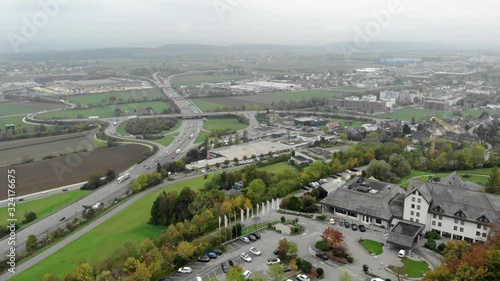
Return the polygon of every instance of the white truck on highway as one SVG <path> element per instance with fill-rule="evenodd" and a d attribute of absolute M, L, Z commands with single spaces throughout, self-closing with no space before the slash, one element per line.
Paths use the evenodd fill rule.
<path fill-rule="evenodd" d="M 117 178 L 118 183 L 120 183 L 130 178 L 130 173 L 126 173 L 121 176 Z"/>
<path fill-rule="evenodd" d="M 190 134 L 189 139 L 191 139 L 195 136 L 193 134 Z"/>
<path fill-rule="evenodd" d="M 134 119 L 139 117 L 136 115 L 131 115 L 133 116 L 128 116 L 128 119 Z"/>
<path fill-rule="evenodd" d="M 177 155 L 181 153 L 181 149 L 177 149 L 176 152 Z"/>

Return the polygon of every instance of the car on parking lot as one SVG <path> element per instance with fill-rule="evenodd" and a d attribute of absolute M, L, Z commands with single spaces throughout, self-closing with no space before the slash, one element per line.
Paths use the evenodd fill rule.
<path fill-rule="evenodd" d="M 267 265 L 270 265 L 282 263 L 280 262 L 282 261 L 278 258 L 271 258 L 267 260 Z"/>
<path fill-rule="evenodd" d="M 346 222 L 345 220 L 344 225 L 346 228 L 350 228 L 350 224 L 347 220 Z"/>
<path fill-rule="evenodd" d="M 248 270 L 245 270 L 242 275 L 243 275 L 244 279 L 250 279 L 252 275 L 252 272 Z"/>
<path fill-rule="evenodd" d="M 232 267 L 234 266 L 234 264 L 232 260 L 228 260 L 228 264 Z"/>
<path fill-rule="evenodd" d="M 296 280 L 299 281 L 310 281 L 310 279 L 307 275 L 303 274 L 298 274 Z"/>
<path fill-rule="evenodd" d="M 245 237 L 241 237 L 240 240 L 245 243 L 250 243 L 250 241 L 248 237 L 244 236 Z"/>
<path fill-rule="evenodd" d="M 250 241 L 255 242 L 257 239 L 255 236 L 251 235 L 248 235 L 246 236 Z"/>
<path fill-rule="evenodd" d="M 261 255 L 261 251 L 260 251 L 254 247 L 251 247 L 250 250 L 251 253 L 257 256 Z"/>
<path fill-rule="evenodd" d="M 291 270 L 291 268 L 287 265 L 282 266 L 284 267 L 284 272 L 290 272 Z"/>
<path fill-rule="evenodd" d="M 249 263 L 250 262 L 252 262 L 252 258 L 247 254 L 246 253 L 242 253 L 240 257 L 241 257 L 242 260 Z"/>
<path fill-rule="evenodd" d="M 207 256 L 211 259 L 215 259 L 219 256 L 215 253 L 213 252 L 207 252 L 209 253 L 205 254 Z"/>
<path fill-rule="evenodd" d="M 374 278 L 370 279 L 370 281 L 384 281 L 384 279 L 378 278 Z"/>
<path fill-rule="evenodd" d="M 333 225 L 334 224 L 336 223 L 334 218 L 331 218 L 329 221 L 329 223 Z"/>
<path fill-rule="evenodd" d="M 366 230 L 365 226 L 363 225 L 359 225 L 359 229 L 361 232 L 365 232 Z"/>
<path fill-rule="evenodd" d="M 259 233 L 255 232 L 251 234 L 257 238 L 257 239 L 261 239 L 261 235 Z"/>
<path fill-rule="evenodd" d="M 357 231 L 358 227 L 356 224 L 352 224 L 351 226 L 352 230 Z"/>
<path fill-rule="evenodd" d="M 209 256 L 205 255 L 198 257 L 198 261 L 203 262 L 209 262 L 211 260 Z"/>
<path fill-rule="evenodd" d="M 403 258 L 406 254 L 406 250 L 402 249 L 398 252 L 398 257 L 401 258 Z"/>
<path fill-rule="evenodd" d="M 314 255 L 317 257 L 323 260 L 327 260 L 329 259 L 327 254 L 326 254 L 322 252 L 318 252 Z"/>
<path fill-rule="evenodd" d="M 222 262 L 221 264 L 221 268 L 224 273 L 227 273 L 229 270 L 229 266 L 227 262 Z"/>
<path fill-rule="evenodd" d="M 196 279 L 196 281 L 203 281 L 203 279 L 199 276 L 197 276 Z"/>
<path fill-rule="evenodd" d="M 214 249 L 210 252 L 213 252 L 219 256 L 223 254 L 222 250 L 218 249 Z"/>
<path fill-rule="evenodd" d="M 178 273 L 188 274 L 192 273 L 192 268 L 190 267 L 182 267 L 178 269 Z"/>
<path fill-rule="evenodd" d="M 274 251 L 273 249 L 273 253 L 274 255 L 278 255 L 279 253 L 279 249 L 275 249 Z"/>

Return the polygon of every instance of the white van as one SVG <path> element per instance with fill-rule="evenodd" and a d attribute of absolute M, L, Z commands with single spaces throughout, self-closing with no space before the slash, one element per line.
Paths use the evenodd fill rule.
<path fill-rule="evenodd" d="M 398 252 L 398 257 L 401 258 L 405 257 L 406 254 L 406 250 L 402 249 Z"/>

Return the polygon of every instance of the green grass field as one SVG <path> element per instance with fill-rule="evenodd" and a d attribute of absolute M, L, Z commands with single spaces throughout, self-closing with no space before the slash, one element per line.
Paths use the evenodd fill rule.
<path fill-rule="evenodd" d="M 171 81 L 173 85 L 178 86 L 198 85 L 205 82 L 214 83 L 230 81 L 234 81 L 246 79 L 252 77 L 252 75 L 227 75 L 221 74 L 213 75 L 195 74 L 187 75 L 183 75 L 175 76 Z"/>
<path fill-rule="evenodd" d="M 117 130 L 115 131 L 121 135 L 128 135 L 128 134 L 125 129 L 127 122 L 128 121 L 123 121 L 125 122 L 121 122 L 116 129 Z"/>
<path fill-rule="evenodd" d="M 86 94 L 76 95 L 65 97 L 71 103 L 84 105 L 91 104 L 95 105 L 100 104 L 106 104 L 109 100 L 110 97 L 114 97 L 118 100 L 120 98 L 127 102 L 131 98 L 137 100 L 141 100 L 145 97 L 152 99 L 165 97 L 160 90 L 156 88 L 152 89 L 136 90 L 124 91 L 110 92 L 102 93 Z"/>
<path fill-rule="evenodd" d="M 426 272 L 430 270 L 430 268 L 426 261 L 415 261 L 405 257 L 400 261 L 404 264 L 403 265 L 402 267 L 396 267 L 394 271 L 398 272 L 404 276 L 405 275 L 406 275 L 411 278 L 419 278 L 423 277 Z"/>
<path fill-rule="evenodd" d="M 178 134 L 179 133 L 172 133 L 175 132 L 179 128 L 182 123 L 181 121 L 177 120 L 177 122 L 175 126 L 169 130 L 165 130 L 161 132 L 166 135 L 164 138 L 154 140 L 150 140 L 156 142 L 165 146 L 168 146 L 175 138 Z M 117 131 L 120 134 L 125 136 L 130 134 L 125 131 L 125 129 L 127 121 L 124 121 L 118 126 Z"/>
<path fill-rule="evenodd" d="M 360 127 L 365 124 L 367 124 L 367 122 L 351 120 L 343 119 L 330 119 L 331 122 L 338 122 L 341 126 L 342 127 L 346 127 L 344 126 L 351 127 Z"/>
<path fill-rule="evenodd" d="M 475 183 L 484 186 L 487 182 L 489 178 L 492 168 L 481 168 L 477 169 L 473 169 L 467 170 L 457 171 L 459 175 L 461 175 L 463 180 Z M 400 180 L 399 184 L 405 188 L 408 186 L 410 179 L 415 179 L 425 181 L 429 180 L 429 175 L 436 177 L 444 177 L 450 174 L 452 172 L 444 173 L 436 173 L 429 171 L 424 171 L 412 170 L 411 174 L 405 177 Z M 462 177 L 467 174 L 470 177 Z"/>
<path fill-rule="evenodd" d="M 278 163 L 269 165 L 259 168 L 259 170 L 264 171 L 271 173 L 279 173 L 285 170 L 290 169 L 296 170 L 296 168 L 292 166 L 291 166 L 286 162 L 282 162 Z"/>
<path fill-rule="evenodd" d="M 128 242 L 139 242 L 148 237 L 159 237 L 165 229 L 165 227 L 159 226 L 155 226 L 148 224 L 152 204 L 160 192 L 165 191 L 174 191 L 179 192 L 184 186 L 189 186 L 193 189 L 202 189 L 206 180 L 201 176 L 192 179 L 176 182 L 171 182 L 159 190 L 144 197 L 100 225 L 83 236 L 41 262 L 20 274 L 10 280 L 39 280 L 46 274 L 51 274 L 61 278 L 68 273 L 83 260 L 97 260 L 103 257 L 109 256 Z"/>
<path fill-rule="evenodd" d="M 248 127 L 248 125 L 243 123 L 237 122 L 239 121 L 235 118 L 207 118 L 207 119 L 204 123 L 204 129 L 209 131 L 220 130 L 232 129 L 233 130 L 241 130 L 247 127 Z"/>
<path fill-rule="evenodd" d="M 377 117 L 381 118 L 394 119 L 406 121 L 410 121 L 413 117 L 417 120 L 429 120 L 430 117 L 438 117 L 444 119 L 452 117 L 452 112 L 442 112 L 430 110 L 410 108 L 404 108 L 406 109 L 397 110 L 393 112 L 386 113 L 377 115 Z M 475 118 L 479 117 L 481 112 L 477 110 L 465 110 L 461 111 L 464 117 L 467 116 L 471 116 Z"/>
<path fill-rule="evenodd" d="M 220 108 L 224 108 L 224 105 L 207 101 L 206 100 L 196 99 L 192 99 L 191 101 L 203 112 L 216 110 Z"/>
<path fill-rule="evenodd" d="M 74 190 L 76 191 L 70 191 L 51 196 L 44 198 L 26 202 L 16 203 L 16 217 L 21 222 L 24 218 L 24 214 L 31 211 L 36 213 L 38 219 L 45 217 L 51 213 L 60 209 L 64 206 L 68 205 L 89 194 L 91 191 Z M 7 219 L 7 208 L 0 208 L 0 221 L 5 222 Z"/>
<path fill-rule="evenodd" d="M 44 114 L 39 115 L 40 118 L 45 119 L 54 119 L 59 118 L 76 119 L 79 114 L 83 115 L 84 118 L 88 118 L 90 116 L 98 116 L 102 118 L 107 118 L 115 116 L 114 110 L 119 107 L 123 112 L 128 111 L 133 115 L 134 110 L 140 109 L 144 109 L 148 107 L 152 107 L 155 112 L 162 112 L 163 110 L 168 108 L 168 104 L 160 101 L 154 101 L 152 102 L 145 102 L 125 104 L 101 106 L 89 109 L 64 110 L 52 112 Z"/>
<path fill-rule="evenodd" d="M 24 128 L 31 128 L 35 126 L 36 125 L 31 124 L 27 124 L 22 121 L 25 116 L 12 116 L 10 117 L 0 117 L 0 127 L 3 131 L 5 128 L 5 124 L 14 124 L 16 129 L 16 130 Z"/>
<path fill-rule="evenodd" d="M 210 133 L 205 131 L 200 131 L 200 132 L 196 138 L 195 141 L 195 143 L 202 143 L 205 139 L 205 137 L 209 137 L 210 135 Z"/>
<path fill-rule="evenodd" d="M 373 253 L 377 255 L 379 255 L 383 253 L 383 249 L 382 245 L 378 242 L 371 240 L 364 240 L 361 244 L 366 250 Z"/>
<path fill-rule="evenodd" d="M 17 103 L 13 103 L 9 102 L 10 103 L 0 103 L 0 114 L 3 115 L 10 115 L 23 114 L 35 112 L 36 112 L 42 109 L 39 109 Z"/>

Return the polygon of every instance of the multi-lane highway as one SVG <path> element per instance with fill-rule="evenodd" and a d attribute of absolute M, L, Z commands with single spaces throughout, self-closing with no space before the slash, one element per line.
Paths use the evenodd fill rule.
<path fill-rule="evenodd" d="M 106 205 L 113 204 L 115 198 L 119 198 L 124 196 L 131 191 L 130 186 L 131 180 L 137 177 L 141 174 L 149 172 L 157 166 L 156 162 L 162 162 L 173 161 L 181 158 L 194 143 L 195 139 L 202 127 L 202 119 L 193 119 L 191 120 L 183 120 L 179 129 L 179 133 L 171 144 L 167 147 L 162 146 L 152 142 L 142 141 L 158 147 L 157 153 L 142 163 L 129 170 L 130 178 L 121 183 L 115 181 L 107 185 L 100 188 L 94 192 L 75 203 L 64 208 L 24 228 L 16 233 L 16 245 L 18 253 L 24 251 L 27 237 L 32 234 L 36 235 L 39 240 L 46 239 L 46 235 L 59 227 L 64 227 L 67 221 L 75 217 L 80 216 L 83 210 L 82 205 L 94 205 L 99 202 L 105 203 Z M 175 102 L 180 109 L 182 114 L 194 114 L 199 113 L 198 109 L 191 105 L 190 101 L 183 98 L 170 88 L 170 84 L 168 79 L 163 79 L 155 74 L 155 80 L 164 93 Z M 113 125 L 115 119 L 106 119 L 110 124 L 106 130 L 106 134 L 118 138 L 126 139 L 117 135 L 116 130 L 117 125 Z M 0 240 L 0 254 L 3 256 L 7 254 L 11 246 L 7 243 L 7 239 Z M 127 119 L 125 118 L 119 118 L 118 123 Z M 182 153 L 176 153 L 179 149 Z"/>

